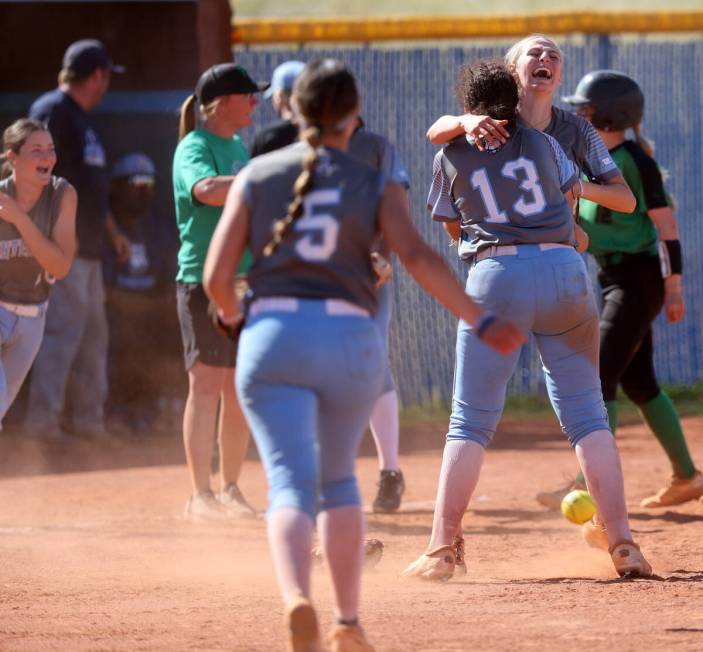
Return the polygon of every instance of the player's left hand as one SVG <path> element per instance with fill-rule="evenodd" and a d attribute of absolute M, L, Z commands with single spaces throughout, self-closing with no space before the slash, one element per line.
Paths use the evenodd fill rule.
<path fill-rule="evenodd" d="M 392 267 L 390 263 L 383 255 L 378 252 L 372 252 L 371 255 L 372 266 L 377 276 L 376 288 L 378 288 L 390 280 L 392 273 Z"/>
<path fill-rule="evenodd" d="M 24 213 L 16 202 L 16 200 L 6 193 L 0 192 L 0 219 L 11 224 L 16 224 Z"/>
<path fill-rule="evenodd" d="M 509 322 L 499 319 L 497 319 L 487 326 L 480 339 L 503 355 L 507 355 L 522 345 L 526 340 L 525 334 Z"/>
<path fill-rule="evenodd" d="M 667 290 L 665 296 L 665 307 L 667 319 L 671 323 L 675 323 L 680 321 L 683 319 L 685 312 L 685 300 L 680 290 Z"/>
<path fill-rule="evenodd" d="M 111 236 L 112 245 L 118 262 L 123 263 L 130 259 L 131 248 L 131 244 L 129 240 L 125 235 L 118 231 L 115 231 Z"/>

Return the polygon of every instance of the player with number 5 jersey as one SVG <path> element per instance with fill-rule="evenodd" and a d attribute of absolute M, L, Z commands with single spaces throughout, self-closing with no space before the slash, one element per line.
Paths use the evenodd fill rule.
<path fill-rule="evenodd" d="M 504 121 L 511 137 L 500 147 L 479 146 L 462 135 L 437 153 L 428 203 L 434 219 L 444 223 L 452 238 L 459 241 L 459 254 L 470 266 L 465 292 L 488 311 L 533 333 L 540 352 L 550 399 L 570 444 L 574 447 L 603 520 L 607 522 L 611 556 L 618 574 L 651 575 L 651 568 L 631 538 L 618 453 L 609 427 L 598 375 L 598 313 L 585 265 L 576 249 L 576 231 L 570 205 L 573 189 L 578 187 L 576 168 L 553 138 L 537 130 L 520 126 L 517 120 L 518 86 L 504 63 L 480 61 L 461 70 L 457 87 L 464 110 Z M 502 414 L 507 384 L 519 358 L 519 349 L 506 356 L 497 355 L 481 341 L 482 328 L 460 321 L 457 337 L 454 395 L 437 496 L 432 533 L 427 551 L 405 570 L 406 575 L 439 580 L 449 579 L 458 566 L 465 571 L 461 521 L 478 480 L 486 446 L 490 443 Z"/>
<path fill-rule="evenodd" d="M 483 341 L 503 354 L 513 351 L 524 339 L 521 332 L 508 323 L 492 318 L 465 294 L 442 258 L 421 239 L 408 216 L 403 187 L 345 153 L 358 122 L 359 100 L 354 78 L 341 63 L 330 59 L 309 63 L 294 84 L 293 103 L 302 123 L 301 142 L 255 159 L 236 178 L 208 253 L 203 281 L 224 323 L 231 323 L 238 315 L 232 275 L 247 245 L 254 259 L 248 275 L 251 295 L 237 360 L 236 383 L 241 403 L 264 464 L 269 485 L 268 532 L 274 566 L 285 606 L 290 649 L 309 652 L 320 649 L 316 614 L 310 603 L 310 551 L 315 521 L 334 589 L 337 623 L 328 641 L 331 652 L 373 651 L 357 621 L 364 524 L 354 466 L 358 446 L 383 382 L 384 348 L 379 330 L 371 318 L 377 307 L 376 278 L 369 255 L 379 231 L 414 278 L 453 312 L 482 330 Z"/>

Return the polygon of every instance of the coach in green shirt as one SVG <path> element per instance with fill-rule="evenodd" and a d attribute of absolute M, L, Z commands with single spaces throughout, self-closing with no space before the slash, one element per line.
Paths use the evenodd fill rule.
<path fill-rule="evenodd" d="M 179 138 L 173 164 L 173 182 L 177 222 L 181 244 L 178 256 L 177 293 L 179 319 L 184 347 L 185 365 L 189 379 L 189 390 L 184 417 L 184 444 L 193 490 L 186 504 L 186 517 L 198 521 L 224 521 L 241 515 L 252 515 L 253 511 L 236 487 L 248 442 L 248 431 L 235 396 L 233 377 L 237 346 L 215 330 L 207 314 L 208 301 L 202 286 L 202 272 L 209 244 L 218 221 L 229 189 L 237 174 L 250 158 L 236 131 L 251 125 L 251 115 L 257 103 L 255 94 L 267 88 L 269 83 L 255 83 L 242 67 L 232 63 L 214 65 L 200 77 L 194 94 L 187 99 L 181 108 Z M 221 491 L 216 497 L 210 486 L 210 462 L 216 426 L 219 434 Z M 196 103 L 203 118 L 201 126 L 196 128 Z M 248 255 L 238 271 L 245 272 L 249 262 Z M 217 423 L 218 403 L 220 415 Z"/>

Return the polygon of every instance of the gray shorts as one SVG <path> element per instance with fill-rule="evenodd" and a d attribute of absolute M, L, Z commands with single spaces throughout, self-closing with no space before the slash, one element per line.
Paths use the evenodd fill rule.
<path fill-rule="evenodd" d="M 236 343 L 221 334 L 213 325 L 207 311 L 209 301 L 201 283 L 191 283 L 177 282 L 177 308 L 184 350 L 184 359 L 186 371 L 190 369 L 198 361 L 208 366 L 234 368 L 237 350 Z"/>

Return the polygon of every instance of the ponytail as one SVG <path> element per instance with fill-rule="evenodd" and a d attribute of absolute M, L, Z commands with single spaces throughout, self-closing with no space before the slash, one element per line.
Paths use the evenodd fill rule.
<path fill-rule="evenodd" d="M 654 153 L 654 143 L 644 136 L 641 132 L 641 124 L 632 127 L 636 140 L 637 144 L 641 147 L 648 156 L 652 157 Z"/>
<path fill-rule="evenodd" d="M 195 103 L 196 99 L 194 94 L 191 94 L 183 103 L 180 110 L 179 123 L 179 143 L 189 133 L 195 129 L 196 123 Z"/>
<path fill-rule="evenodd" d="M 274 222 L 272 228 L 273 236 L 270 242 L 264 247 L 263 254 L 267 257 L 272 255 L 283 240 L 292 224 L 302 216 L 303 210 L 303 201 L 306 194 L 310 191 L 314 174 L 319 157 L 317 151 L 321 143 L 322 131 L 319 126 L 309 126 L 301 132 L 300 140 L 308 144 L 309 149 L 303 160 L 301 173 L 296 180 L 293 187 L 294 197 L 288 207 L 286 216 Z"/>

